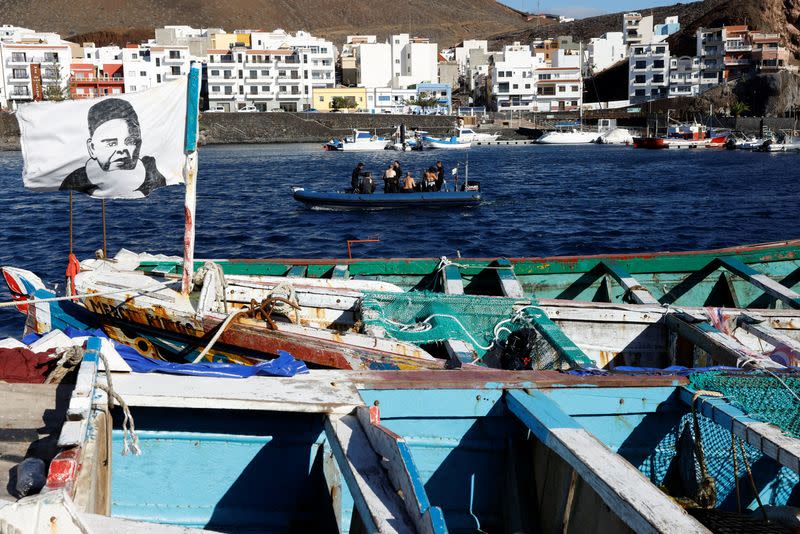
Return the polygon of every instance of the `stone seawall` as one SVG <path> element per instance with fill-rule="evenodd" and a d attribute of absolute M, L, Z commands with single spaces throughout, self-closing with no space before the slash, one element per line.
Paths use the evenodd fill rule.
<path fill-rule="evenodd" d="M 324 142 L 332 138 L 352 134 L 353 129 L 363 129 L 382 135 L 391 134 L 401 122 L 408 128 L 419 128 L 435 134 L 444 134 L 456 126 L 455 116 L 376 115 L 359 113 L 289 113 L 269 112 L 267 113 L 204 113 L 200 120 L 201 140 L 204 144 Z"/>
<path fill-rule="evenodd" d="M 357 113 L 203 113 L 200 120 L 201 144 L 267 143 L 324 142 L 332 138 L 350 134 L 354 128 L 367 130 L 381 134 L 390 134 L 401 122 L 408 128 L 419 128 L 430 132 L 435 135 L 445 134 L 457 124 L 454 116 L 376 115 Z M 19 150 L 19 129 L 16 119 L 12 113 L 0 112 L 0 150 Z"/>

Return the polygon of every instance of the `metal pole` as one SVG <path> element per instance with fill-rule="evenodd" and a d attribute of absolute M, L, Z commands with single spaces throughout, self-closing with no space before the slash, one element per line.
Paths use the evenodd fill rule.
<path fill-rule="evenodd" d="M 185 228 L 183 246 L 184 255 L 182 285 L 182 294 L 188 295 L 192 286 L 196 221 L 195 217 L 196 209 L 196 182 L 198 166 L 197 155 L 197 143 L 199 124 L 198 117 L 199 113 L 200 67 L 198 63 L 192 63 L 188 76 L 185 141 L 185 150 L 187 157 L 185 172 Z"/>
<path fill-rule="evenodd" d="M 102 222 L 102 226 L 103 248 L 103 257 L 108 259 L 107 248 L 107 244 L 106 221 L 106 205 L 105 198 L 101 199 Z"/>

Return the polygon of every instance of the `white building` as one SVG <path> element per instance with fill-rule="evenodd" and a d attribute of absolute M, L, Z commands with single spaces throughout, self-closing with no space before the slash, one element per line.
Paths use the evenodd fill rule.
<path fill-rule="evenodd" d="M 539 67 L 536 72 L 536 111 L 548 112 L 553 111 L 574 111 L 580 109 L 583 103 L 583 80 L 581 70 L 581 55 L 579 51 L 558 49 L 551 53 L 551 63 Z"/>
<path fill-rule="evenodd" d="M 390 42 L 392 49 L 392 88 L 405 88 L 422 83 L 438 83 L 438 48 L 436 43 L 432 43 L 426 38 L 410 38 L 408 33 L 390 36 Z"/>
<path fill-rule="evenodd" d="M 409 107 L 405 102 L 416 97 L 417 91 L 414 89 L 396 89 L 385 87 L 381 88 L 367 88 L 367 107 L 370 112 L 377 113 L 387 113 L 398 114 L 407 112 Z"/>
<path fill-rule="evenodd" d="M 19 104 L 44 99 L 49 86 L 55 86 L 67 93 L 72 55 L 71 44 L 60 39 L 57 34 L 47 33 L 25 33 L 13 32 L 6 27 L 6 32 L 12 33 L 6 41 L 0 42 L 0 64 L 2 64 L 0 84 L 0 105 L 15 109 Z"/>
<path fill-rule="evenodd" d="M 669 47 L 667 43 L 652 43 L 632 46 L 629 59 L 629 96 L 632 103 L 668 97 L 670 60 Z"/>
<path fill-rule="evenodd" d="M 139 45 L 130 45 L 121 51 L 124 74 L 124 81 L 125 93 L 135 92 L 147 89 L 168 81 L 172 81 L 188 74 L 190 63 L 192 59 L 188 46 L 177 45 L 167 46 Z"/>
<path fill-rule="evenodd" d="M 393 79 L 392 58 L 392 48 L 390 44 L 373 42 L 358 46 L 355 52 L 357 75 L 356 79 L 358 87 L 375 88 L 390 87 Z"/>
<path fill-rule="evenodd" d="M 624 42 L 628 47 L 644 43 L 651 43 L 654 37 L 653 16 L 643 16 L 639 13 L 635 12 L 631 12 L 623 14 L 623 32 Z"/>
<path fill-rule="evenodd" d="M 155 46 L 187 46 L 191 59 L 203 59 L 207 56 L 210 45 L 210 39 L 213 34 L 220 33 L 226 33 L 221 28 L 203 28 L 197 29 L 190 26 L 180 25 L 170 25 L 155 29 L 155 39 L 152 41 Z"/>
<path fill-rule="evenodd" d="M 670 60 L 669 83 L 669 97 L 690 96 L 695 96 L 699 94 L 700 88 L 701 60 L 696 57 L 682 56 L 684 57 L 672 57 Z"/>
<path fill-rule="evenodd" d="M 460 76 L 461 75 L 466 75 L 470 67 L 470 55 L 473 50 L 478 50 L 486 53 L 488 50 L 488 40 L 465 40 L 461 46 L 455 48 L 455 60 L 458 66 Z"/>
<path fill-rule="evenodd" d="M 543 65 L 543 59 L 533 54 L 530 46 L 516 42 L 511 45 L 506 45 L 503 49 L 502 55 L 495 59 L 490 69 L 492 93 L 498 110 L 528 110 L 535 108 L 536 94 L 535 71 L 539 65 Z"/>
<path fill-rule="evenodd" d="M 609 32 L 598 38 L 593 38 L 589 41 L 586 52 L 586 59 L 585 63 L 586 71 L 590 73 L 597 73 L 604 70 L 627 57 L 627 48 L 624 41 L 624 34 L 621 32 Z"/>

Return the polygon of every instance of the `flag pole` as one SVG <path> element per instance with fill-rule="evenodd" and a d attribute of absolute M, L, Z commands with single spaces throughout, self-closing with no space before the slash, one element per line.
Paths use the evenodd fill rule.
<path fill-rule="evenodd" d="M 185 228 L 183 244 L 184 257 L 182 283 L 182 294 L 188 295 L 192 286 L 195 237 L 196 182 L 198 165 L 197 158 L 197 142 L 199 127 L 198 117 L 199 113 L 200 73 L 200 65 L 196 62 L 192 62 L 188 77 L 185 142 L 185 151 L 187 155 L 185 173 L 185 203 L 184 207 L 185 219 Z"/>

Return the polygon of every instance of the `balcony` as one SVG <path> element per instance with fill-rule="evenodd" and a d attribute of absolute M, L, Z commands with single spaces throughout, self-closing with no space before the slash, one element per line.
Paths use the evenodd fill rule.
<path fill-rule="evenodd" d="M 16 99 L 27 99 L 31 98 L 31 92 L 26 89 L 23 91 L 14 89 L 8 93 L 9 98 Z"/>
<path fill-rule="evenodd" d="M 739 41 L 729 41 L 725 43 L 725 51 L 752 51 L 752 45 Z"/>
<path fill-rule="evenodd" d="M 6 66 L 17 66 L 26 65 L 30 63 L 30 61 L 28 61 L 27 56 L 23 58 L 19 58 L 15 59 L 12 55 L 12 58 L 7 59 L 6 64 Z"/>
<path fill-rule="evenodd" d="M 9 75 L 7 78 L 9 83 L 19 83 L 26 84 L 30 83 L 30 76 L 26 75 L 25 76 L 21 76 Z"/>
<path fill-rule="evenodd" d="M 232 76 L 228 77 L 219 76 L 215 77 L 209 76 L 208 82 L 214 84 L 224 84 L 237 83 L 240 78 Z"/>
<path fill-rule="evenodd" d="M 163 62 L 166 63 L 180 64 L 184 63 L 187 59 L 179 56 L 175 57 L 166 56 L 163 58 Z"/>
<path fill-rule="evenodd" d="M 723 63 L 727 66 L 747 66 L 751 64 L 750 59 L 742 58 L 725 58 Z"/>

